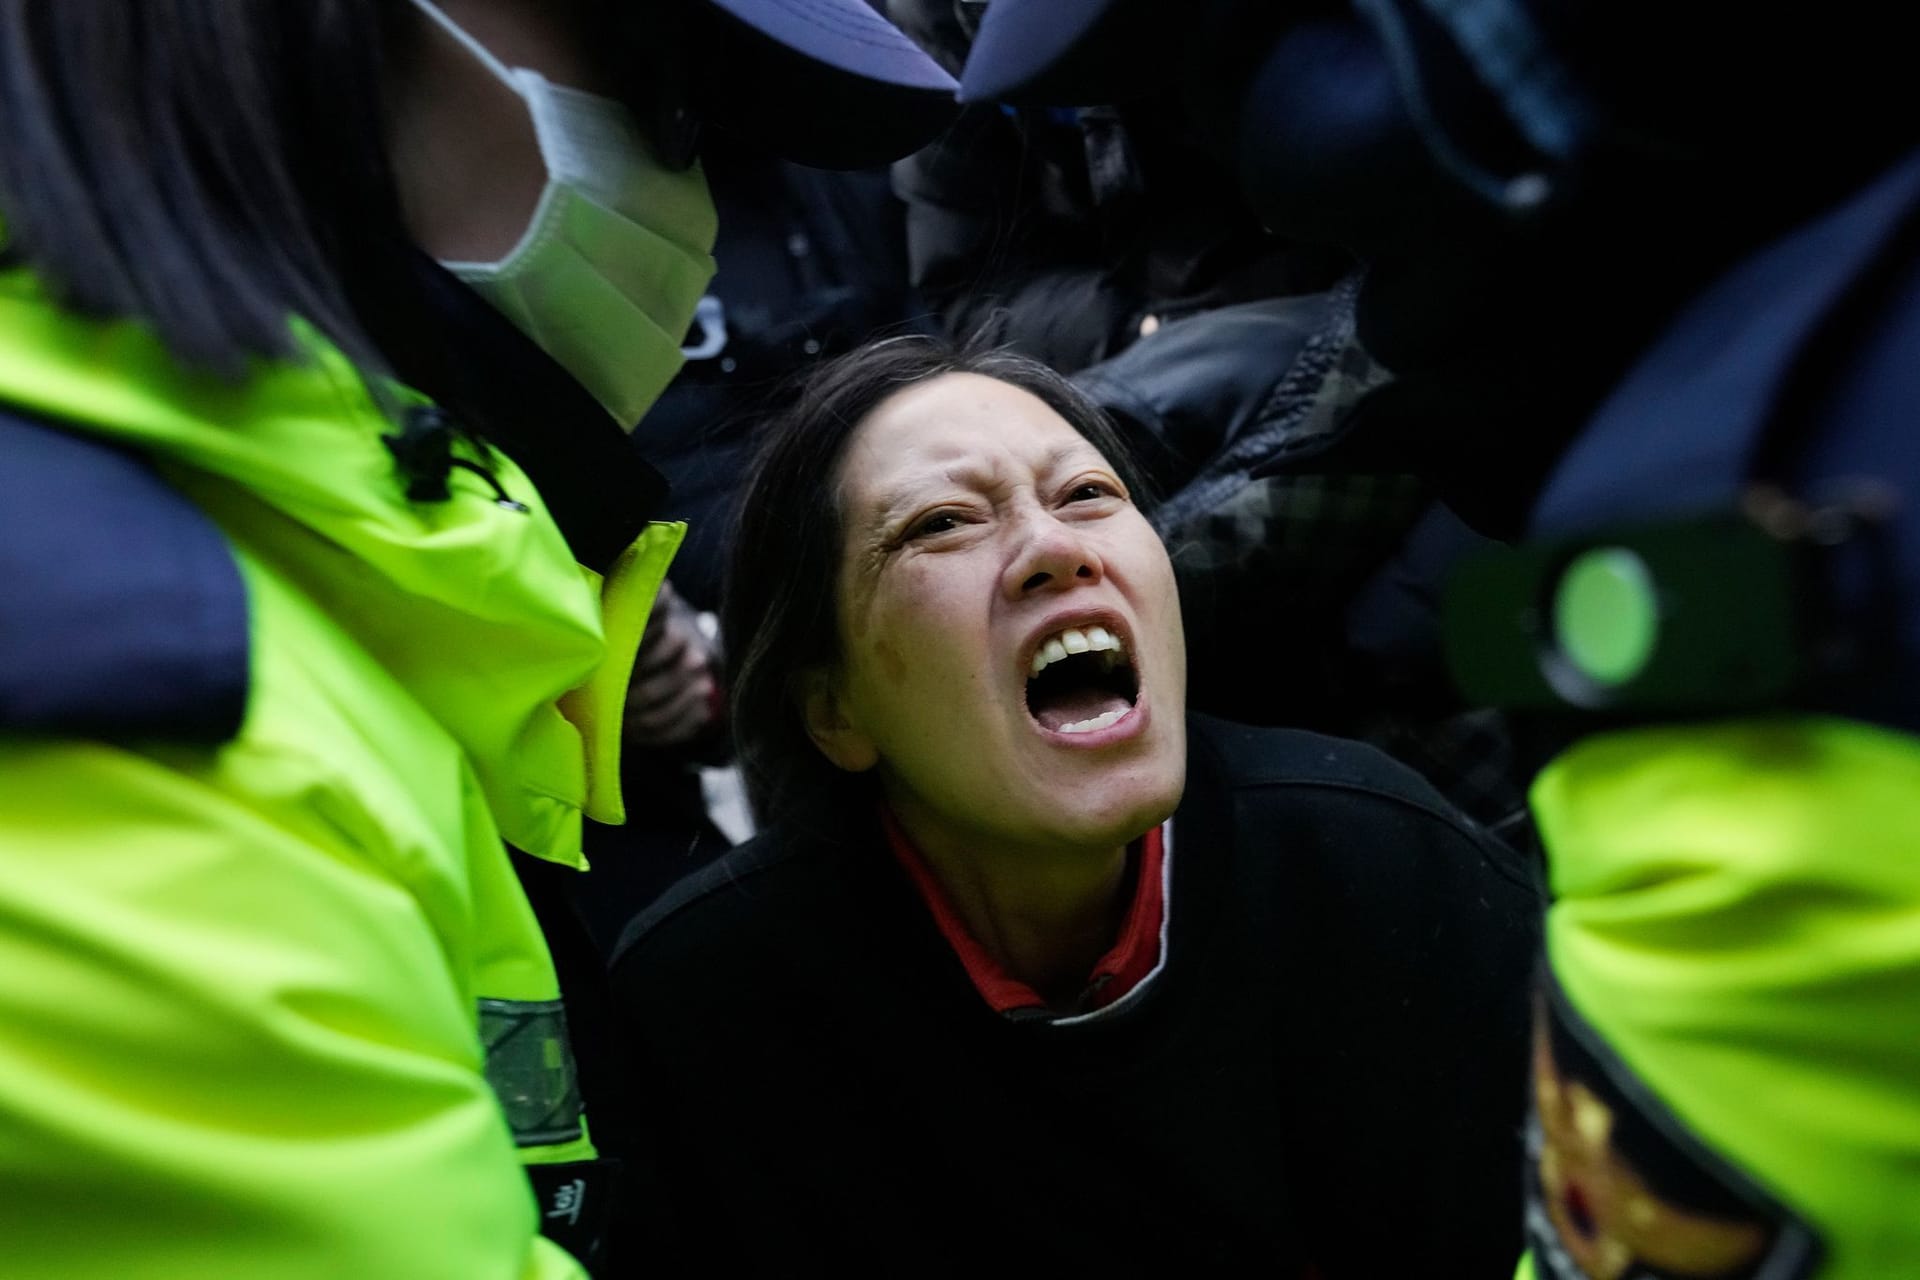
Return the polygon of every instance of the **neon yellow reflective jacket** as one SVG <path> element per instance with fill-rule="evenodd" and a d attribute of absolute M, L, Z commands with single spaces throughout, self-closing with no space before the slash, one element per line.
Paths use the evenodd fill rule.
<path fill-rule="evenodd" d="M 262 365 L 240 386 L 182 372 L 143 327 L 79 320 L 54 308 L 27 272 L 0 275 L 0 402 L 142 451 L 229 539 L 248 593 L 251 678 L 243 728 L 219 748 L 0 736 L 0 1273 L 10 1277 L 314 1277 L 561 1277 L 580 1273 L 563 1251 L 543 1239 L 521 1162 L 591 1156 L 585 1129 L 522 1121 L 520 1149 L 487 1073 L 481 1018 L 553 1009 L 554 969 L 501 843 L 578 866 L 581 813 L 618 822 L 617 714 L 641 626 L 681 529 L 656 525 L 603 581 L 578 566 L 527 478 L 497 454 L 488 463 L 528 512 L 501 507 L 483 478 L 455 470 L 448 502 L 408 503 L 381 435 L 393 430 L 341 355 L 315 340 L 310 363 Z M 567 1069 L 549 1043 L 517 1068 Z"/>
<path fill-rule="evenodd" d="M 1582 741 L 1542 773 L 1532 792 L 1555 895 L 1545 932 L 1552 991 L 1540 1006 L 1558 1035 L 1537 1038 L 1529 1257 L 1520 1277 L 1655 1275 L 1876 1280 L 1920 1275 L 1920 742 L 1902 733 L 1837 718 L 1783 717 L 1610 732 Z"/>

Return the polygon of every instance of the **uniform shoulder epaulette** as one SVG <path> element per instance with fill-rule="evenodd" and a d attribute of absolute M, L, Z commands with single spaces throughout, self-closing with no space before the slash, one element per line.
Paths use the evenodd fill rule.
<path fill-rule="evenodd" d="M 54 422 L 0 405 L 0 732 L 215 743 L 233 737 L 244 718 L 249 680 L 248 596 L 232 551 L 216 523 L 175 489 L 140 454 Z"/>

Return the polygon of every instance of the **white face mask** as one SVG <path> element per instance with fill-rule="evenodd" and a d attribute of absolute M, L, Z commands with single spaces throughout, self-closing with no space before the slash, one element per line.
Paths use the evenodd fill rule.
<path fill-rule="evenodd" d="M 631 430 L 684 363 L 680 345 L 715 268 L 711 253 L 718 225 L 714 204 L 698 166 L 675 172 L 655 159 L 625 107 L 608 98 L 552 84 L 530 68 L 508 68 L 428 0 L 412 0 L 527 103 L 548 178 L 521 240 L 495 263 L 449 262 L 442 264 L 483 296 L 584 385 L 625 429 Z"/>

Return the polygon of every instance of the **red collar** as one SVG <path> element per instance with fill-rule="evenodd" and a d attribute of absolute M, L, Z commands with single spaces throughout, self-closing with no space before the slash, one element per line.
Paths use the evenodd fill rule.
<path fill-rule="evenodd" d="M 1149 829 L 1133 848 L 1136 864 L 1133 898 L 1113 947 L 1095 963 L 1079 1003 L 1081 1013 L 1110 1006 L 1137 987 L 1160 966 L 1164 948 L 1166 903 L 1163 827 Z M 1047 1002 L 1028 985 L 1007 973 L 970 933 L 926 861 L 885 807 L 881 810 L 889 848 L 915 884 L 945 939 L 955 952 L 982 998 L 997 1012 L 1007 1014 L 1017 1011 L 1048 1008 Z"/>

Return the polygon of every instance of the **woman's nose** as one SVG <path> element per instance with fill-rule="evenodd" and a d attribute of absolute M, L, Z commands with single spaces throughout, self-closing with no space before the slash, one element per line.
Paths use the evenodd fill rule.
<path fill-rule="evenodd" d="M 1050 513 L 1036 513 L 1022 523 L 1022 545 L 1007 568 L 1003 584 L 1009 598 L 1018 598 L 1037 591 L 1098 583 L 1104 578 L 1104 568 L 1097 554 L 1078 529 Z"/>

